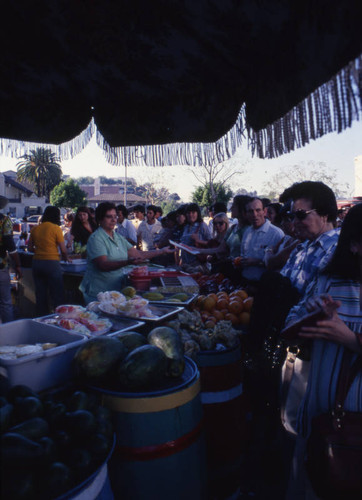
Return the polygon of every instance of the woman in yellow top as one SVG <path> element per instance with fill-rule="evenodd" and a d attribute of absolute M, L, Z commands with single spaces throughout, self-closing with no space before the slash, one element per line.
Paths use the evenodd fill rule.
<path fill-rule="evenodd" d="M 54 307 L 64 303 L 63 273 L 60 264 L 60 253 L 63 260 L 68 261 L 68 257 L 64 241 L 63 233 L 60 227 L 60 209 L 54 206 L 48 206 L 45 210 L 39 225 L 34 227 L 31 231 L 30 238 L 28 244 L 29 251 L 34 252 L 32 264 L 33 277 L 35 286 L 36 304 L 36 312 L 37 316 L 41 316 L 49 314 L 48 300 L 49 294 Z"/>

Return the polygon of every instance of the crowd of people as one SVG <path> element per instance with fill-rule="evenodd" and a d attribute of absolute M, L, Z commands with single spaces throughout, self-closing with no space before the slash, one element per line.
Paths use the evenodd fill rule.
<path fill-rule="evenodd" d="M 296 443 L 287 499 L 318 498 L 311 488 L 304 466 L 304 455 L 312 417 L 333 407 L 337 380 L 343 354 L 347 351 L 351 354 L 350 363 L 362 350 L 362 203 L 343 212 L 343 221 L 339 220 L 336 199 L 332 190 L 322 182 L 304 181 L 292 185 L 281 194 L 278 203 L 256 197 L 238 195 L 234 197 L 229 217 L 225 203 L 216 203 L 209 208 L 210 222 L 205 223 L 199 204 L 188 203 L 164 215 L 159 207 L 153 205 L 132 207 L 133 220 L 125 206 L 106 202 L 99 204 L 94 213 L 87 207 L 79 207 L 76 213 L 66 212 L 61 225 L 59 208 L 50 206 L 46 208 L 40 224 L 32 229 L 28 241 L 21 236 L 22 245 L 34 252 L 33 271 L 38 315 L 47 314 L 48 293 L 55 307 L 63 301 L 60 259 L 67 261 L 78 247 L 89 263 L 80 287 L 85 303 L 95 300 L 99 291 L 121 288 L 122 275 L 118 271 L 123 267 L 150 259 L 163 265 L 177 267 L 189 273 L 200 272 L 207 274 L 221 272 L 235 284 L 246 286 L 255 297 L 254 326 L 251 331 L 260 342 L 250 342 L 250 355 L 260 354 L 266 333 L 261 331 L 264 325 L 278 324 L 278 332 L 317 308 L 330 304 L 334 305 L 333 314 L 311 325 L 301 326 L 292 344 L 297 345 L 302 359 L 309 364 L 307 388 L 297 407 Z M 1 258 L 5 259 L 7 253 L 13 258 L 17 275 L 22 276 L 8 221 L 3 216 L 0 220 Z M 358 374 L 345 403 L 350 411 L 362 411 L 362 374 Z M 265 314 L 257 307 L 271 282 L 275 288 L 281 283 L 286 291 L 285 302 L 276 292 L 272 307 Z M 9 298 L 5 293 L 4 265 L 1 271 L 1 315 L 3 321 L 10 321 Z M 181 250 L 173 246 L 174 242 L 181 244 Z M 281 401 L 276 400 L 273 405 L 277 408 Z"/>

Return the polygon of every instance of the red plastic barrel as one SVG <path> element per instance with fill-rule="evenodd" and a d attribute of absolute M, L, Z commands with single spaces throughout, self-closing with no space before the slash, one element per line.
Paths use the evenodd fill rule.
<path fill-rule="evenodd" d="M 242 376 L 241 349 L 239 345 L 237 348 L 217 351 L 200 351 L 197 355 L 197 362 L 200 371 L 201 397 L 204 413 L 209 484 L 209 489 L 212 493 L 211 498 L 230 498 L 240 487 L 240 468 L 242 458 L 250 432 L 250 411 L 247 399 L 243 391 Z"/>

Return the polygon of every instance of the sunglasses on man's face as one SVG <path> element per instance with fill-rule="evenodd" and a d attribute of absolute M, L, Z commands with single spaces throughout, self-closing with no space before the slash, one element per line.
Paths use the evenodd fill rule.
<path fill-rule="evenodd" d="M 307 210 L 299 209 L 293 212 L 288 212 L 287 214 L 290 220 L 292 221 L 296 218 L 301 221 L 305 219 L 306 219 L 307 216 L 314 211 L 315 211 L 315 209 Z"/>

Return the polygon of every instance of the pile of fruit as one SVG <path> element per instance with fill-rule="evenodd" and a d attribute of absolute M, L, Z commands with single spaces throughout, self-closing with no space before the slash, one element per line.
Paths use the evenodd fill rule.
<path fill-rule="evenodd" d="M 209 275 L 198 273 L 193 273 L 192 276 L 199 286 L 201 295 L 202 294 L 216 293 L 222 291 L 229 293 L 235 290 L 236 287 L 232 284 L 231 280 L 223 275 L 222 273 L 218 273 Z"/>
<path fill-rule="evenodd" d="M 224 320 L 212 325 L 212 327 L 207 327 L 203 322 L 200 314 L 197 310 L 191 311 L 183 310 L 178 314 L 177 319 L 169 321 L 168 325 L 174 329 L 179 335 L 184 346 L 185 355 L 193 359 L 197 362 L 197 353 L 200 351 L 219 350 L 223 350 L 234 347 L 239 344 L 239 340 L 240 332 L 234 329 L 230 321 Z"/>
<path fill-rule="evenodd" d="M 206 295 L 199 295 L 193 305 L 194 310 L 199 311 L 205 327 L 210 328 L 214 327 L 219 321 L 225 320 L 230 321 L 233 326 L 240 325 L 247 326 L 250 321 L 250 313 L 253 303 L 253 297 L 249 297 L 246 291 L 242 289 L 238 289 L 229 293 L 222 291 L 215 293 L 210 293 Z"/>
<path fill-rule="evenodd" d="M 113 442 L 113 427 L 111 423 L 109 410 L 99 406 L 96 398 L 83 391 L 76 390 L 45 395 L 40 395 L 22 384 L 11 388 L 5 397 L 0 397 L 1 450 L 1 490 L 3 499 L 51 499 L 60 496 L 83 482 L 102 465 L 111 451 Z"/>
<path fill-rule="evenodd" d="M 82 345 L 75 354 L 74 363 L 77 377 L 84 382 L 101 388 L 125 392 L 156 390 L 169 383 L 172 378 L 182 377 L 185 365 L 183 345 L 179 336 L 176 331 L 168 327 L 156 327 L 150 331 L 147 337 L 137 332 L 124 332 L 111 337 L 97 337 Z"/>

